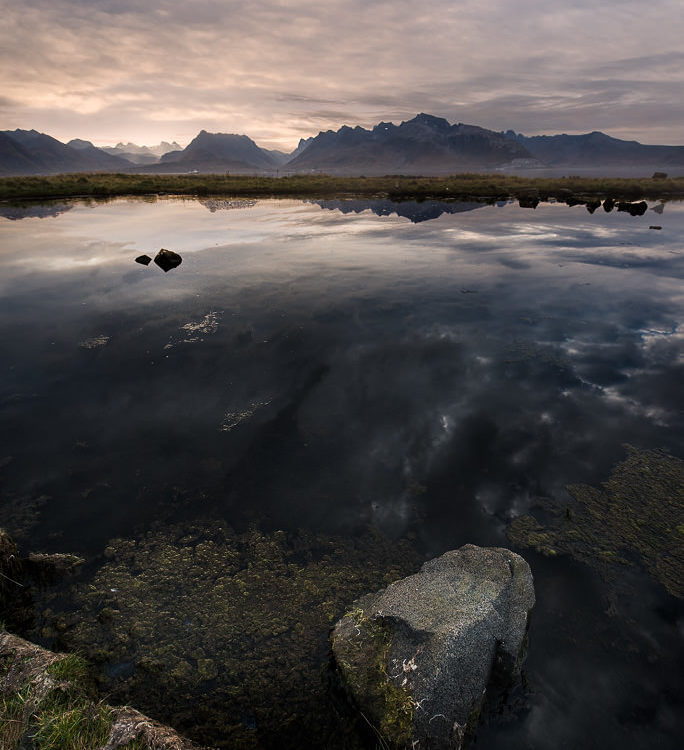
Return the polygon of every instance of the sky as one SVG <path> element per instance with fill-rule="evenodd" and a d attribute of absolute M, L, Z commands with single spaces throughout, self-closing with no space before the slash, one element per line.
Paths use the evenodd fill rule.
<path fill-rule="evenodd" d="M 346 124 L 370 127 L 382 120 L 398 123 L 422 112 L 497 130 L 513 129 L 526 135 L 602 131 L 619 138 L 674 145 L 684 145 L 684 16 L 680 0 L 486 0 L 433 0 L 426 4 L 405 0 L 0 0 L 0 130 L 35 129 L 65 141 L 79 137 L 104 146 L 121 141 L 152 145 L 164 140 L 186 145 L 200 130 L 247 134 L 263 147 L 292 151 L 300 140 Z"/>

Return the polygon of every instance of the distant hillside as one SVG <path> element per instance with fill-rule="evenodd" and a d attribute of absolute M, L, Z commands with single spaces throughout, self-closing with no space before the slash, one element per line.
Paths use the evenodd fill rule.
<path fill-rule="evenodd" d="M 0 131 L 0 175 L 13 175 L 34 174 L 35 165 L 35 161 L 30 152 L 26 149 L 6 132 Z"/>
<path fill-rule="evenodd" d="M 277 150 L 263 150 L 273 159 L 277 166 L 281 166 L 285 164 L 292 158 L 292 154 L 290 154 Z"/>
<path fill-rule="evenodd" d="M 128 168 L 132 165 L 125 160 L 102 152 L 87 141 L 76 141 L 76 147 L 64 144 L 49 136 L 33 130 L 16 130 L 14 131 L 0 131 L 0 175 L 11 175 L 52 174 L 65 172 L 96 171 L 114 171 Z"/>
<path fill-rule="evenodd" d="M 163 141 L 155 146 L 139 146 L 130 142 L 126 144 L 120 142 L 114 147 L 101 147 L 101 150 L 109 154 L 121 157 L 126 159 L 132 163 L 137 165 L 158 163 L 161 156 L 172 151 L 182 150 L 182 148 L 177 142 L 170 143 Z"/>
<path fill-rule="evenodd" d="M 281 156 L 260 148 L 255 142 L 245 135 L 212 133 L 202 130 L 185 149 L 170 152 L 163 155 L 159 164 L 144 171 L 197 171 L 202 172 L 243 171 L 275 171 L 283 162 Z"/>
<path fill-rule="evenodd" d="M 69 147 L 78 151 L 82 160 L 87 160 L 90 169 L 108 171 L 108 170 L 127 169 L 131 167 L 131 162 L 124 157 L 117 155 L 112 155 L 95 146 L 89 141 L 78 139 L 74 139 L 65 144 Z"/>
<path fill-rule="evenodd" d="M 299 152 L 286 166 L 288 170 L 312 170 L 338 174 L 439 174 L 484 168 L 489 169 L 513 163 L 534 164 L 533 157 L 523 145 L 499 133 L 475 126 L 462 124 L 450 125 L 447 120 L 425 114 L 421 114 L 397 126 L 383 121 L 370 130 L 345 126 L 336 131 L 322 132 L 308 143 L 300 143 Z"/>
<path fill-rule="evenodd" d="M 684 167 L 684 146 L 643 145 L 635 141 L 626 141 L 614 138 L 597 131 L 580 135 L 562 135 L 525 137 L 510 130 L 505 133 L 505 137 L 524 146 L 536 159 L 551 167 L 560 166 L 593 167 L 630 165 L 636 167 L 641 166 Z"/>

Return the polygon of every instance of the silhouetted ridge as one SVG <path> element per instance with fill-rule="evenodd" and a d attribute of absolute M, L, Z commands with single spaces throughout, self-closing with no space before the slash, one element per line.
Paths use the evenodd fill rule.
<path fill-rule="evenodd" d="M 326 171 L 334 173 L 350 173 L 384 174 L 397 172 L 406 173 L 440 173 L 463 171 L 469 168 L 493 168 L 513 163 L 517 160 L 532 161 L 532 157 L 525 147 L 500 133 L 465 124 L 451 125 L 445 119 L 422 113 L 398 126 L 382 121 L 371 130 L 343 125 L 338 131 L 321 132 L 287 164 L 288 169 Z"/>

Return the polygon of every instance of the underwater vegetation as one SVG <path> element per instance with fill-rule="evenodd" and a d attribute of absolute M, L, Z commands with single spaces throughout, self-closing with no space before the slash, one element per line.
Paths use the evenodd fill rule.
<path fill-rule="evenodd" d="M 585 484 L 571 485 L 566 488 L 574 501 L 564 509 L 542 508 L 553 513 L 551 520 L 544 524 L 529 514 L 515 519 L 507 531 L 512 542 L 521 547 L 530 547 L 545 555 L 567 554 L 599 571 L 609 580 L 621 575 L 621 571 L 637 562 L 661 583 L 670 594 L 680 599 L 684 598 L 684 461 L 660 450 L 639 450 L 627 445 L 627 458 L 615 466 L 609 478 L 600 489 Z"/>
<path fill-rule="evenodd" d="M 343 719 L 331 703 L 328 630 L 355 598 L 415 571 L 422 561 L 408 541 L 390 541 L 369 529 L 353 540 L 278 531 L 268 534 L 254 529 L 238 535 L 222 522 L 177 525 L 154 531 L 140 540 L 116 539 L 105 550 L 105 560 L 92 579 L 75 585 L 67 613 L 44 613 L 44 622 L 53 621 L 60 645 L 82 652 L 99 667 L 100 692 L 106 692 L 112 702 L 128 703 L 203 744 L 224 747 L 357 747 L 352 720 Z"/>

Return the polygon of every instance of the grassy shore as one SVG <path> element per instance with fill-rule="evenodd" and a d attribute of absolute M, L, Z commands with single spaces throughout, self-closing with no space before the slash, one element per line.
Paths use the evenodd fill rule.
<path fill-rule="evenodd" d="M 684 177 L 669 179 L 631 178 L 589 178 L 581 177 L 541 178 L 472 173 L 438 177 L 417 177 L 394 175 L 379 177 L 336 177 L 325 175 L 300 175 L 281 177 L 209 174 L 175 175 L 115 174 L 109 173 L 83 173 L 46 176 L 0 177 L 0 200 L 51 199 L 73 197 L 108 197 L 130 195 L 168 194 L 199 196 L 280 197 L 307 198 L 346 197 L 389 198 L 398 200 L 423 199 L 474 200 L 493 200 L 537 195 L 542 201 L 551 197 L 563 200 L 570 195 L 595 198 L 610 198 L 627 200 L 684 198 Z"/>

